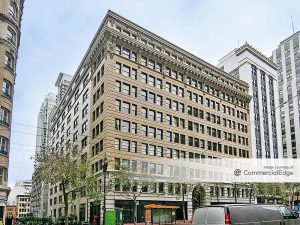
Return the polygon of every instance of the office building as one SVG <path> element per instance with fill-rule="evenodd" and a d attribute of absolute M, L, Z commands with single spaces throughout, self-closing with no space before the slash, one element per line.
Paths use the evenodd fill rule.
<path fill-rule="evenodd" d="M 37 125 L 36 148 L 35 156 L 37 157 L 41 154 L 47 154 L 48 146 L 48 142 L 49 116 L 56 103 L 56 97 L 53 93 L 49 93 L 45 98 L 40 108 L 40 111 L 38 115 Z M 31 213 L 35 216 L 44 217 L 47 215 L 48 197 L 48 185 L 37 181 L 33 176 L 32 180 L 31 201 Z"/>
<path fill-rule="evenodd" d="M 225 157 L 248 158 L 252 157 L 251 146 L 249 104 L 252 97 L 248 94 L 249 88 L 247 83 L 236 78 L 162 38 L 111 11 L 108 11 L 89 47 L 61 101 L 57 106 L 50 123 L 49 144 L 59 149 L 66 142 L 79 143 L 86 153 L 92 169 L 103 180 L 103 164 L 106 156 L 108 163 L 107 176 L 120 165 L 132 168 L 142 168 L 143 172 L 159 175 L 168 169 L 171 174 L 177 173 L 166 165 L 152 163 L 151 160 L 155 161 L 177 159 L 187 159 L 194 161 L 204 158 L 220 158 Z M 237 191 L 230 183 L 225 187 L 217 188 L 210 184 L 199 183 L 202 194 L 203 204 L 234 202 L 234 190 L 239 202 L 249 202 L 249 190 L 245 187 L 240 187 Z M 155 195 L 146 191 L 139 197 L 138 214 L 138 222 L 144 215 L 144 205 L 150 203 L 183 205 L 178 200 L 178 194 L 182 191 L 182 186 L 175 188 L 175 184 L 169 184 L 165 181 L 159 181 Z M 121 197 L 117 192 L 122 192 L 124 187 L 120 187 L 112 193 L 107 193 L 104 208 L 123 208 L 125 222 L 133 222 L 133 202 Z M 70 211 L 78 216 L 81 221 L 92 222 L 94 207 L 102 211 L 103 202 L 99 205 L 88 199 L 82 199 L 80 203 L 70 207 Z M 55 217 L 62 213 L 61 192 L 55 184 L 50 190 L 49 214 Z M 194 191 L 186 194 L 185 207 L 188 218 L 199 204 L 191 200 L 196 193 Z M 191 171 L 190 175 L 202 178 L 198 171 Z M 178 218 L 182 217 L 182 210 L 179 211 Z"/>
<path fill-rule="evenodd" d="M 280 117 L 281 127 L 280 127 L 282 139 L 281 138 L 283 153 L 283 157 L 288 158 L 300 158 L 300 142 L 297 138 L 297 136 L 299 140 L 300 134 L 300 59 L 299 42 L 300 32 L 298 31 L 292 35 L 281 42 L 278 47 L 273 53 L 273 60 L 277 63 L 278 67 L 279 95 L 280 113 Z"/>
<path fill-rule="evenodd" d="M 232 76 L 242 80 L 249 84 L 249 93 L 252 97 L 252 100 L 250 104 L 250 112 L 252 152 L 253 157 L 262 158 L 275 158 L 282 157 L 282 147 L 280 135 L 280 125 L 278 105 L 278 88 L 277 67 L 275 63 L 256 49 L 247 43 L 242 46 L 233 50 L 221 59 L 220 59 L 218 67 L 229 73 Z M 238 130 L 245 130 L 243 126 L 238 126 Z"/>

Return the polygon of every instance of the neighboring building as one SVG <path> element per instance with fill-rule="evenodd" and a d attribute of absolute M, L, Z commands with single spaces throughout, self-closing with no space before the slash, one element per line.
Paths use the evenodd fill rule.
<path fill-rule="evenodd" d="M 56 103 L 56 96 L 50 92 L 45 98 L 41 106 L 40 111 L 38 115 L 37 125 L 36 148 L 35 156 L 42 154 L 46 154 L 48 149 L 47 147 L 48 143 L 48 131 L 49 127 L 48 126 L 49 116 Z M 47 215 L 48 197 L 48 185 L 37 181 L 33 178 L 32 182 L 31 203 L 31 211 L 34 216 L 44 217 Z"/>
<path fill-rule="evenodd" d="M 280 116 L 281 122 L 281 128 L 283 155 L 283 157 L 288 158 L 300 158 L 300 140 L 296 140 L 300 138 L 300 58 L 299 43 L 300 31 L 297 32 L 281 42 L 278 47 L 273 53 L 273 60 L 277 63 L 279 67 L 278 71 L 279 91 Z"/>
<path fill-rule="evenodd" d="M 20 180 L 22 181 L 17 181 L 15 185 L 10 192 L 8 197 L 7 206 L 11 208 L 16 207 L 16 217 L 22 217 L 27 214 L 30 213 L 30 196 L 32 184 L 31 180 Z"/>
<path fill-rule="evenodd" d="M 70 84 L 72 78 L 73 77 L 69 75 L 64 73 L 60 73 L 58 78 L 55 84 L 55 85 L 58 89 L 57 100 L 57 104 L 58 104 L 62 101 L 67 90 Z"/>
<path fill-rule="evenodd" d="M 11 224 L 14 225 L 16 224 L 17 212 L 17 205 L 7 205 L 6 209 L 6 224 L 8 224 L 7 222 L 10 221 L 11 221 Z"/>
<path fill-rule="evenodd" d="M 246 43 L 239 48 L 235 49 L 221 59 L 220 59 L 218 67 L 229 73 L 231 75 L 248 83 L 250 87 L 249 93 L 252 97 L 252 100 L 250 104 L 250 118 L 251 122 L 252 148 L 252 156 L 259 158 L 275 158 L 282 157 L 282 147 L 280 135 L 280 121 L 278 107 L 278 88 L 277 65 L 250 45 Z M 238 124 L 238 132 L 248 128 Z"/>
<path fill-rule="evenodd" d="M 31 201 L 30 197 L 30 193 L 26 193 L 28 194 L 17 195 L 17 218 L 19 218 L 27 216 L 29 213 L 30 215 L 30 205 Z"/>
<path fill-rule="evenodd" d="M 13 104 L 13 97 L 16 72 L 16 63 L 18 55 L 18 49 L 20 44 L 20 40 L 21 16 L 22 18 L 24 0 L 0 0 L 0 59 L 1 63 L 0 74 L 0 81 L 2 85 L 2 91 L 0 97 L 0 218 L 5 219 L 5 207 L 9 190 L 7 183 L 7 179 L 9 158 L 9 154 L 11 123 L 11 119 Z"/>
<path fill-rule="evenodd" d="M 251 98 L 248 84 L 230 75 L 145 29 L 112 12 L 109 10 L 79 66 L 65 94 L 61 96 L 50 123 L 49 144 L 57 149 L 63 148 L 65 142 L 78 142 L 86 153 L 94 172 L 99 175 L 100 184 L 103 176 L 103 158 L 108 157 L 108 174 L 115 169 L 115 165 L 130 165 L 147 168 L 147 172 L 157 172 L 167 170 L 167 166 L 148 163 L 153 160 L 188 158 L 192 161 L 205 157 L 214 158 L 231 157 L 252 158 L 251 145 L 249 105 Z M 164 180 L 157 185 L 157 194 L 143 193 L 139 200 L 138 213 L 138 221 L 144 216 L 144 205 L 150 203 L 173 204 L 183 206 L 175 192 L 175 188 Z M 234 202 L 234 188 L 230 183 L 225 187 L 217 188 L 209 184 L 200 183 L 196 188 L 204 194 L 200 197 L 205 200 L 201 204 L 227 203 Z M 70 206 L 71 213 L 76 213 L 81 221 L 92 221 L 94 210 L 101 211 L 101 207 L 90 200 L 82 198 L 79 203 Z M 124 208 L 125 223 L 133 220 L 133 202 L 112 193 L 106 196 L 106 208 Z M 49 214 L 55 218 L 63 212 L 62 195 L 58 185 L 49 187 Z M 198 193 L 194 190 L 186 195 L 189 200 L 184 202 L 188 216 L 192 216 L 192 209 L 198 206 L 193 200 Z M 237 192 L 238 202 L 249 202 L 249 188 L 240 187 Z M 160 166 L 160 170 L 153 170 L 152 166 Z M 196 170 L 196 176 L 202 177 Z M 237 128 L 244 127 L 243 131 Z"/>

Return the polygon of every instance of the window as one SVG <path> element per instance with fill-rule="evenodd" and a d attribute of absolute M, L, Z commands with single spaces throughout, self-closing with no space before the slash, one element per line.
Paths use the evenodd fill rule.
<path fill-rule="evenodd" d="M 137 134 L 137 123 L 131 123 L 131 133 L 136 134 Z"/>
<path fill-rule="evenodd" d="M 163 130 L 161 129 L 157 129 L 157 134 L 156 135 L 157 139 L 162 140 L 163 138 Z"/>
<path fill-rule="evenodd" d="M 16 19 L 17 12 L 16 7 L 14 3 L 10 2 L 9 4 L 8 11 L 9 17 L 10 15 L 13 19 L 17 20 Z"/>
<path fill-rule="evenodd" d="M 147 144 L 142 143 L 141 148 L 141 153 L 143 154 L 147 154 L 148 153 L 147 148 Z"/>
<path fill-rule="evenodd" d="M 135 69 L 131 69 L 131 78 L 136 80 L 137 78 L 137 70 Z"/>
<path fill-rule="evenodd" d="M 78 116 L 74 121 L 73 124 L 75 129 L 76 126 L 77 128 L 78 122 Z"/>
<path fill-rule="evenodd" d="M 153 110 L 149 110 L 149 118 L 150 120 L 155 121 L 155 111 Z"/>
<path fill-rule="evenodd" d="M 12 96 L 12 85 L 8 80 L 4 79 L 3 80 L 2 89 L 2 93 L 7 97 L 11 98 Z"/>
<path fill-rule="evenodd" d="M 147 83 L 147 74 L 146 73 L 142 73 L 141 76 L 141 80 L 143 83 Z"/>
<path fill-rule="evenodd" d="M 159 146 L 157 146 L 156 149 L 156 155 L 160 157 L 163 157 L 163 147 Z"/>
<path fill-rule="evenodd" d="M 123 75 L 127 77 L 131 76 L 130 75 L 130 67 L 123 65 Z"/>
<path fill-rule="evenodd" d="M 87 100 L 88 96 L 88 89 L 83 95 L 83 103 Z"/>
<path fill-rule="evenodd" d="M 73 136 L 73 140 L 74 142 L 78 140 L 78 131 L 76 131 Z"/>
<path fill-rule="evenodd" d="M 16 34 L 12 28 L 8 26 L 7 30 L 6 39 L 10 42 L 14 44 L 15 44 L 16 40 Z"/>
<path fill-rule="evenodd" d="M 121 92 L 121 82 L 120 81 L 116 81 L 115 84 L 115 91 L 120 92 Z"/>
<path fill-rule="evenodd" d="M 153 145 L 149 145 L 148 148 L 148 154 L 151 156 L 155 156 L 155 146 Z"/>
<path fill-rule="evenodd" d="M 162 96 L 158 95 L 156 97 L 156 104 L 162 106 Z"/>
<path fill-rule="evenodd" d="M 143 125 L 141 125 L 141 135 L 143 136 L 147 136 L 147 126 Z"/>
<path fill-rule="evenodd" d="M 162 80 L 157 78 L 156 81 L 156 87 L 160 89 L 162 89 Z"/>
<path fill-rule="evenodd" d="M 149 127 L 148 132 L 149 137 L 155 138 L 156 136 L 156 129 L 153 127 Z"/>
<path fill-rule="evenodd" d="M 116 69 L 115 67 L 116 73 L 121 74 L 121 63 L 116 62 Z"/>
<path fill-rule="evenodd" d="M 129 152 L 130 151 L 129 147 L 130 145 L 130 141 L 128 140 L 122 140 L 121 145 L 121 149 L 124 151 L 128 151 Z"/>
<path fill-rule="evenodd" d="M 129 133 L 130 131 L 130 122 L 128 121 L 122 121 L 122 131 Z"/>
<path fill-rule="evenodd" d="M 149 80 L 148 84 L 152 86 L 155 86 L 155 77 L 149 75 Z"/>
<path fill-rule="evenodd" d="M 136 52 L 131 52 L 131 60 L 136 62 L 137 54 Z"/>
<path fill-rule="evenodd" d="M 149 102 L 154 103 L 155 103 L 155 94 L 151 92 L 150 91 L 148 96 L 149 98 L 148 97 Z"/>
<path fill-rule="evenodd" d="M 79 108 L 79 104 L 78 102 L 74 108 L 74 115 L 78 112 Z"/>
<path fill-rule="evenodd" d="M 87 129 L 88 125 L 88 121 L 85 121 L 82 126 L 82 133 L 84 133 Z"/>
<path fill-rule="evenodd" d="M 123 83 L 123 93 L 127 95 L 130 95 L 130 85 L 125 83 Z"/>
<path fill-rule="evenodd" d="M 128 58 L 129 60 L 130 56 L 130 50 L 126 48 L 123 47 L 123 52 L 122 53 L 123 57 Z"/>
<path fill-rule="evenodd" d="M 133 141 L 131 143 L 131 152 L 136 153 L 137 151 L 137 142 Z"/>
<path fill-rule="evenodd" d="M 130 112 L 130 103 L 126 102 L 123 102 L 122 107 L 122 112 L 129 114 Z"/>
<path fill-rule="evenodd" d="M 120 100 L 116 100 L 115 103 L 115 108 L 117 111 L 121 111 L 121 101 Z"/>
<path fill-rule="evenodd" d="M 5 64 L 5 67 L 11 70 L 15 69 L 14 68 L 14 59 L 12 55 L 6 52 L 5 55 L 5 62 L 4 60 Z"/>
<path fill-rule="evenodd" d="M 0 114 L 0 122 L 5 125 L 8 126 L 10 125 L 10 111 L 4 107 L 1 107 Z"/>
<path fill-rule="evenodd" d="M 115 49 L 115 53 L 119 55 L 121 55 L 121 46 L 120 45 L 116 45 Z"/>
<path fill-rule="evenodd" d="M 143 56 L 141 56 L 141 64 L 145 66 L 147 65 L 147 58 Z"/>
<path fill-rule="evenodd" d="M 9 145 L 8 139 L 2 136 L 0 136 L 0 154 L 2 154 L 7 155 L 8 153 L 8 143 Z"/>
<path fill-rule="evenodd" d="M 115 150 L 120 150 L 120 146 L 121 140 L 117 138 L 115 140 Z"/>
<path fill-rule="evenodd" d="M 147 116 L 147 108 L 143 108 L 142 106 L 141 113 L 142 118 L 145 118 L 146 120 Z"/>
<path fill-rule="evenodd" d="M 147 91 L 143 90 L 142 89 L 141 96 L 141 100 L 146 101 L 147 101 L 148 97 L 147 99 Z"/>
<path fill-rule="evenodd" d="M 149 68 L 154 69 L 155 68 L 155 64 L 154 60 L 149 59 L 148 66 Z"/>
<path fill-rule="evenodd" d="M 162 123 L 163 121 L 163 116 L 161 112 L 156 112 L 156 119 L 157 121 Z"/>
<path fill-rule="evenodd" d="M 133 86 L 132 86 L 131 90 L 131 94 L 133 97 L 137 97 L 137 87 Z"/>

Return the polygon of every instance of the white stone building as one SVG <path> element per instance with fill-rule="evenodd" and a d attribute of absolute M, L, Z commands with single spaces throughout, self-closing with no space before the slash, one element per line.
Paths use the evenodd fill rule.
<path fill-rule="evenodd" d="M 56 96 L 52 93 L 48 93 L 45 98 L 40 108 L 40 111 L 38 115 L 37 126 L 36 146 L 36 150 L 35 154 L 36 156 L 47 153 L 48 135 L 48 128 L 49 116 L 56 103 Z M 31 195 L 31 211 L 34 216 L 44 217 L 47 215 L 48 197 L 48 185 L 38 182 L 33 178 L 32 190 Z"/>
<path fill-rule="evenodd" d="M 280 131 L 278 103 L 278 82 L 276 69 L 278 68 L 272 61 L 247 43 L 239 48 L 235 49 L 219 60 L 219 67 L 233 76 L 242 80 L 249 84 L 249 93 L 252 97 L 252 100 L 250 104 L 250 122 L 251 128 L 243 127 L 238 127 L 238 131 L 245 129 L 251 129 L 252 145 L 252 153 L 253 157 L 262 158 L 278 158 L 282 157 L 282 147 L 280 135 Z"/>

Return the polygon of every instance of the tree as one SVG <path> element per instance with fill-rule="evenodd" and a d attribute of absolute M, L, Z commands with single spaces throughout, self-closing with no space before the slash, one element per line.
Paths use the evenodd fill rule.
<path fill-rule="evenodd" d="M 68 214 L 69 202 L 77 196 L 80 196 L 79 193 L 86 192 L 87 196 L 94 199 L 99 197 L 101 193 L 97 191 L 97 180 L 90 168 L 89 164 L 87 160 L 87 156 L 78 145 L 71 145 L 67 144 L 64 152 L 53 148 L 47 154 L 43 154 L 36 157 L 36 164 L 35 171 L 33 175 L 34 179 L 38 181 L 44 182 L 53 185 L 59 184 L 63 194 L 65 224 L 68 225 Z"/>
<path fill-rule="evenodd" d="M 144 192 L 150 192 L 155 190 L 156 188 L 156 184 L 154 181 L 153 177 L 143 174 L 132 172 L 123 168 L 123 169 L 118 170 L 111 172 L 111 174 L 109 182 L 109 186 L 115 188 L 111 188 L 115 195 L 116 194 L 125 198 L 129 200 L 132 200 L 134 204 L 134 224 L 138 223 L 137 222 L 137 202 L 140 195 Z"/>

